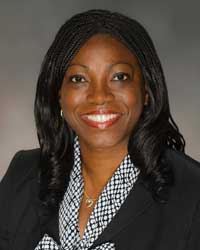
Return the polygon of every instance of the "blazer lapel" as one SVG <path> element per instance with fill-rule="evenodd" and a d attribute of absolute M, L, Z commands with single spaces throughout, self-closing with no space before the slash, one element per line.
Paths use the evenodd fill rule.
<path fill-rule="evenodd" d="M 93 244 L 90 248 L 93 248 L 103 243 L 108 241 L 115 235 L 119 233 L 119 232 L 136 218 L 144 213 L 149 207 L 153 205 L 153 200 L 151 195 L 145 187 L 144 183 L 141 178 L 138 178 L 133 188 L 130 192 L 125 201 L 122 205 L 119 211 L 98 238 Z M 59 232 L 59 216 L 58 211 L 53 213 L 48 209 L 43 206 L 41 202 L 38 198 L 38 195 L 34 194 L 34 197 L 36 197 L 35 204 L 35 208 L 38 215 L 40 227 L 42 232 L 41 239 L 46 233 L 51 237 L 60 245 Z M 38 193 L 38 187 L 34 187 L 32 191 Z"/>
<path fill-rule="evenodd" d="M 102 244 L 104 242 L 110 241 L 110 240 L 113 236 L 117 234 L 137 217 L 141 215 L 153 204 L 153 200 L 151 195 L 146 189 L 144 183 L 141 179 L 138 179 L 133 188 L 130 192 L 125 201 L 122 205 L 119 211 L 105 229 L 95 242 L 93 244 L 90 249 L 92 249 L 98 245 Z"/>
<path fill-rule="evenodd" d="M 37 246 L 38 242 L 42 239 L 45 233 L 47 233 L 59 244 L 58 212 L 53 213 L 43 206 L 41 202 L 38 197 L 38 186 L 37 179 L 35 176 L 25 181 L 29 183 L 27 188 L 22 188 L 22 189 L 16 199 L 20 203 L 16 205 L 15 213 L 10 216 L 14 217 L 10 220 L 12 221 L 11 228 L 14 230 L 11 233 L 11 239 L 9 243 L 9 249 L 16 250 L 22 250 L 33 249 Z M 15 216 L 16 213 L 19 216 Z"/>
<path fill-rule="evenodd" d="M 58 211 L 53 212 L 49 209 L 43 206 L 42 202 L 39 200 L 38 195 L 38 184 L 32 187 L 33 197 L 35 197 L 34 206 L 35 206 L 35 210 L 38 216 L 40 228 L 41 230 L 41 238 L 43 237 L 46 232 L 50 237 L 51 237 L 59 244 L 60 244 L 59 233 L 59 221 L 58 217 L 59 215 Z"/>

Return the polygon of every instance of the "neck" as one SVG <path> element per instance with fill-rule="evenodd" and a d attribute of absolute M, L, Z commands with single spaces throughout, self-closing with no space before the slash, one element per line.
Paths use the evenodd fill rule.
<path fill-rule="evenodd" d="M 114 173 L 120 164 L 123 159 L 127 154 L 127 145 L 115 147 L 109 147 L 102 149 L 95 149 L 87 146 L 80 142 L 81 149 L 82 165 L 82 173 L 84 181 L 84 187 L 87 193 L 94 197 L 101 193 L 102 190 Z"/>

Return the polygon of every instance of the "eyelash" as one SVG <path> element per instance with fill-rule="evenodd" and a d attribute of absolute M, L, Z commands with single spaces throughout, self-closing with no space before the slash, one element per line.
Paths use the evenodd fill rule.
<path fill-rule="evenodd" d="M 116 77 L 121 76 L 125 76 L 126 78 L 125 80 L 124 78 L 120 80 L 121 79 L 115 80 L 113 81 L 125 81 L 130 79 L 130 75 L 126 73 L 120 72 L 116 74 L 115 74 L 113 78 L 114 79 Z"/>
<path fill-rule="evenodd" d="M 130 79 L 130 75 L 126 73 L 120 72 L 116 74 L 115 74 L 112 80 L 115 81 L 125 81 Z M 70 82 L 77 83 L 82 83 L 86 81 L 84 77 L 81 75 L 74 75 L 69 78 Z M 114 78 L 116 77 L 120 77 L 118 76 L 123 76 L 123 79 L 119 79 L 115 80 Z M 77 79 L 77 78 L 79 78 L 78 82 Z M 125 75 L 125 80 L 124 78 Z M 73 80 L 76 79 L 75 81 Z"/>
<path fill-rule="evenodd" d="M 74 83 L 81 82 L 85 82 L 85 80 L 84 81 L 80 80 L 80 78 L 83 79 L 85 79 L 83 76 L 79 75 L 74 75 L 69 78 L 71 80 L 69 81 Z M 73 80 L 75 77 L 76 79 L 79 78 L 80 81 L 75 81 Z"/>

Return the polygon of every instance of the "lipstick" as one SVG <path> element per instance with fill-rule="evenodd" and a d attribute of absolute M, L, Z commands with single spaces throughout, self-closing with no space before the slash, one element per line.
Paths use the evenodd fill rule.
<path fill-rule="evenodd" d="M 110 110 L 95 110 L 81 115 L 81 119 L 88 125 L 92 127 L 95 127 L 100 129 L 104 129 L 108 127 L 109 127 L 114 124 L 121 118 L 123 114 L 122 113 L 114 112 Z"/>

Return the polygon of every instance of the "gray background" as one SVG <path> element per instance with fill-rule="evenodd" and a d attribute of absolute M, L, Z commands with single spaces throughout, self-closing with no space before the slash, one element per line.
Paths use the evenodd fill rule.
<path fill-rule="evenodd" d="M 75 13 L 94 8 L 104 8 L 121 12 L 135 18 L 143 24 L 150 34 L 153 39 L 163 66 L 167 82 L 172 115 L 179 126 L 180 130 L 184 135 L 187 143 L 186 152 L 194 158 L 200 161 L 200 135 L 199 131 L 200 127 L 200 115 L 199 117 L 200 103 L 199 97 L 200 91 L 200 26 L 200 17 L 199 13 L 200 5 L 200 1 L 187 1 L 184 5 L 183 1 L 146 1 L 142 0 L 138 1 L 131 0 L 115 1 L 104 0 L 62 1 L 49 0 L 31 1 L 17 1 L 5 0 L 0 2 L 0 113 L 1 117 L 0 122 L 0 178 L 4 175 L 9 163 L 15 152 L 21 149 L 27 149 L 38 147 L 38 144 L 34 122 L 33 107 L 37 77 L 44 54 L 53 40 L 54 36 L 61 24 Z"/>

